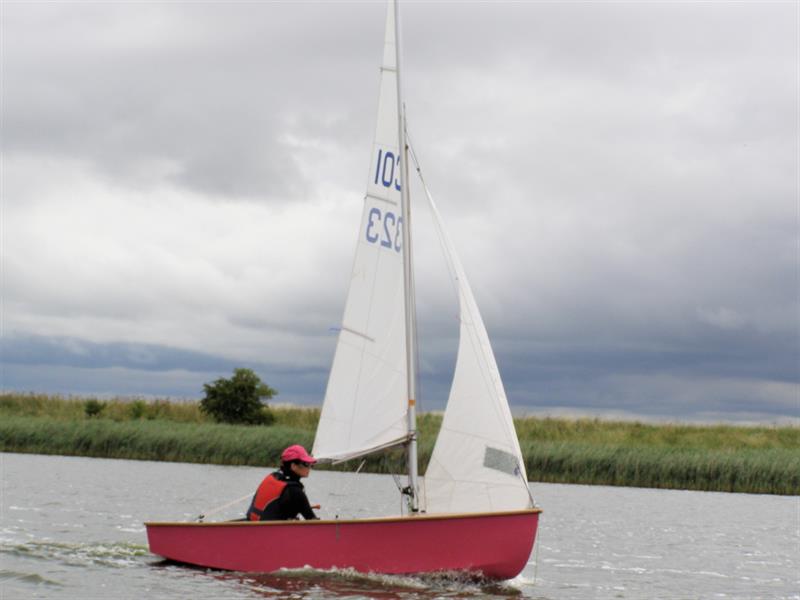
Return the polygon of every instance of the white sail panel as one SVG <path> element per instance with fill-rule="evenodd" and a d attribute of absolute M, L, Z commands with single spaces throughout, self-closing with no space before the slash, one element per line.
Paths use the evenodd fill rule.
<path fill-rule="evenodd" d="M 439 434 L 425 476 L 426 507 L 428 513 L 457 512 L 485 512 L 523 509 L 531 506 L 526 474 L 517 436 L 503 386 L 485 327 L 463 269 L 443 225 L 435 203 L 426 189 L 434 220 L 457 286 L 460 312 L 460 339 L 453 383 Z"/>
<path fill-rule="evenodd" d="M 350 458 L 403 441 L 408 437 L 406 418 L 407 404 L 406 393 L 405 332 L 403 305 L 403 258 L 398 129 L 397 85 L 393 10 L 388 10 L 384 55 L 381 71 L 378 116 L 365 200 L 352 274 L 344 315 L 312 453 L 318 458 L 340 460 Z"/>

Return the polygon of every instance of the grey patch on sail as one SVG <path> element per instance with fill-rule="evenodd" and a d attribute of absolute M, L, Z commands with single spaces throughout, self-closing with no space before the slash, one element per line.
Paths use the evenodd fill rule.
<path fill-rule="evenodd" d="M 505 451 L 487 446 L 485 452 L 483 464 L 484 467 L 496 470 L 515 476 L 519 475 L 518 464 L 516 456 Z"/>

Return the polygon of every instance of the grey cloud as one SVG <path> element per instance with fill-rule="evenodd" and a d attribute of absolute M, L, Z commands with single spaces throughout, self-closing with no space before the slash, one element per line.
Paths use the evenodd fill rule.
<path fill-rule="evenodd" d="M 148 371 L 168 371 L 173 370 L 206 372 L 218 369 L 226 370 L 234 368 L 234 363 L 229 359 L 199 352 L 150 344 L 120 343 L 100 344 L 77 338 L 6 335 L 3 340 L 3 360 L 4 366 L 12 365 L 73 367 L 91 369 L 121 368 Z"/>
<path fill-rule="evenodd" d="M 311 368 L 283 368 L 251 361 L 237 361 L 211 354 L 152 344 L 117 343 L 99 344 L 76 338 L 33 336 L 7 336 L 3 338 L 2 359 L 2 389 L 64 394 L 151 396 L 198 399 L 202 397 L 203 385 L 221 377 L 229 376 L 234 368 L 251 368 L 265 381 L 278 390 L 280 400 L 302 404 L 316 404 L 320 403 L 328 371 Z"/>
<path fill-rule="evenodd" d="M 4 11 L 7 58 L 4 62 L 4 150 L 87 158 L 111 178 L 127 180 L 129 185 L 150 187 L 160 182 L 148 165 L 165 162 L 167 179 L 192 189 L 225 197 L 252 196 L 274 199 L 297 195 L 301 171 L 285 138 L 294 128 L 297 117 L 326 122 L 347 120 L 348 113 L 340 107 L 342 91 L 355 88 L 342 84 L 331 62 L 352 56 L 354 48 L 319 35 L 336 11 L 325 7 L 243 4 L 68 4 L 58 5 L 9 5 Z M 315 101 L 322 95 L 339 101 L 320 104 Z"/>
<path fill-rule="evenodd" d="M 405 3 L 406 92 L 413 138 L 426 177 L 457 245 L 494 343 L 512 402 L 519 407 L 704 417 L 729 413 L 743 419 L 798 414 L 784 386 L 797 385 L 797 13 L 792 3 L 515 3 Z M 51 387 L 109 389 L 135 389 L 137 374 L 153 371 L 164 390 L 187 390 L 218 368 L 275 357 L 285 366 L 276 376 L 287 395 L 318 403 L 332 346 L 329 329 L 339 323 L 372 133 L 384 12 L 382 3 L 286 3 L 14 3 L 4 6 L 3 106 L 4 198 L 4 304 L 19 336 L 34 330 L 44 336 L 14 347 L 5 385 L 27 386 L 38 377 L 30 357 L 52 365 Z M 433 409 L 443 404 L 455 346 L 455 309 L 432 260 L 419 253 L 419 272 L 420 306 L 423 383 Z M 275 219 L 301 204 L 311 207 L 285 239 L 259 239 L 208 208 L 220 199 L 233 200 L 241 219 Z M 88 214 L 129 202 L 147 206 L 101 217 L 86 231 L 67 219 L 81 209 Z M 91 204 L 70 187 L 74 171 L 98 184 Z M 69 347 L 60 347 L 47 332 L 71 322 Z M 352 209 L 354 222 L 348 229 L 325 212 Z M 205 354 L 203 335 L 217 337 L 220 357 Z M 267 204 L 274 212 L 248 212 L 247 203 Z M 125 340 L 133 331 L 143 343 L 130 352 Z M 92 343 L 74 333 L 90 321 Z M 163 337 L 187 332 L 170 350 Z M 166 192 L 186 195 L 176 210 Z M 317 253 L 295 255 L 313 244 Z M 195 230 L 175 242 L 186 226 Z"/>

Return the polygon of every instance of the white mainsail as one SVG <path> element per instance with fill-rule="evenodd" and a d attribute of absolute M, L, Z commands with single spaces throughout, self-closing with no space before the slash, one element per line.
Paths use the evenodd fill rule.
<path fill-rule="evenodd" d="M 453 382 L 442 424 L 425 476 L 426 506 L 429 513 L 454 512 L 486 512 L 523 509 L 532 506 L 523 459 L 501 378 L 484 324 L 465 274 L 433 199 L 425 186 L 434 222 L 456 285 L 459 298 L 460 338 Z"/>
<path fill-rule="evenodd" d="M 403 235 L 397 93 L 398 89 L 394 13 L 390 6 L 387 16 L 384 53 L 381 69 L 378 116 L 366 194 L 350 285 L 340 332 L 313 449 L 314 456 L 322 459 L 345 460 L 405 441 L 408 437 L 406 381 L 406 344 L 404 316 Z"/>
<path fill-rule="evenodd" d="M 411 249 L 403 245 L 404 231 L 400 141 L 404 136 L 400 108 L 395 13 L 390 4 L 387 18 L 377 126 L 355 259 L 344 315 L 313 450 L 319 459 L 345 460 L 401 443 L 409 442 L 409 484 L 416 489 L 416 457 L 412 440 L 413 420 L 413 358 L 406 348 L 413 348 L 413 318 L 409 324 L 404 303 L 407 295 L 413 303 L 412 277 L 404 271 L 404 259 L 410 263 Z M 519 444 L 498 369 L 484 325 L 462 267 L 432 199 L 425 186 L 433 217 L 458 291 L 460 312 L 460 339 L 453 383 L 442 425 L 425 478 L 425 507 L 429 513 L 454 512 L 485 512 L 522 509 L 532 505 Z"/>

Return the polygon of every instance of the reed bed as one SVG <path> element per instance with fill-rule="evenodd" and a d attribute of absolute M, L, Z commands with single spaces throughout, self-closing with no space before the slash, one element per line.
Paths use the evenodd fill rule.
<path fill-rule="evenodd" d="M 125 397 L 105 398 L 51 395 L 28 393 L 1 393 L 0 398 L 0 416 L 33 416 L 46 417 L 59 420 L 73 420 L 87 418 L 86 405 L 90 402 L 95 402 L 103 406 L 98 416 L 116 421 L 141 420 L 162 420 L 176 422 L 192 423 L 213 422 L 210 418 L 200 411 L 199 402 L 183 402 L 157 398 Z"/>
<path fill-rule="evenodd" d="M 515 422 L 529 478 L 534 481 L 800 495 L 800 427 L 751 427 L 722 425 L 704 426 L 676 424 L 661 425 L 581 419 L 516 418 Z M 0 393 L 0 447 L 1 451 L 238 465 L 275 466 L 282 449 L 295 442 L 311 447 L 320 410 L 283 406 L 271 406 L 276 421 L 270 427 L 215 424 L 199 410 L 198 403 L 136 398 L 101 399 Z M 359 460 L 327 468 L 384 473 L 403 472 L 406 459 L 401 451 L 394 450 L 367 457 L 362 467 Z M 418 418 L 420 467 L 423 471 L 430 457 L 442 415 L 427 412 Z M 103 405 L 92 417 L 85 407 L 92 401 Z"/>
<path fill-rule="evenodd" d="M 305 430 L 282 426 L 252 427 L 207 423 L 172 423 L 165 421 L 114 421 L 110 419 L 67 420 L 44 417 L 16 416 L 3 419 L 0 423 L 0 449 L 4 451 L 113 458 L 240 465 L 274 465 L 285 447 L 294 443 L 311 444 L 314 435 Z"/>
<path fill-rule="evenodd" d="M 183 423 L 214 423 L 213 419 L 202 412 L 198 401 L 177 401 L 164 398 L 123 397 L 107 398 L 68 396 L 27 393 L 7 393 L 0 393 L 0 416 L 32 416 L 47 417 L 62 420 L 77 420 L 89 418 L 86 412 L 86 403 L 95 402 L 102 406 L 99 417 L 116 421 L 147 420 L 156 420 Z M 275 417 L 275 424 L 315 431 L 320 412 L 319 408 L 303 408 L 281 405 L 272 405 L 269 410 Z"/>
<path fill-rule="evenodd" d="M 522 446 L 529 478 L 537 481 L 563 483 L 596 484 L 623 486 L 795 495 L 800 494 L 800 451 L 781 448 L 726 450 L 705 450 L 693 448 L 603 446 L 582 444 L 545 442 L 535 444 L 528 442 Z"/>
<path fill-rule="evenodd" d="M 781 448 L 800 450 L 800 427 L 775 426 L 702 425 L 669 423 L 661 424 L 650 424 L 638 422 L 608 421 L 598 419 L 528 418 L 514 419 L 519 439 L 540 442 L 576 442 L 595 445 L 631 447 L 636 446 L 686 448 L 713 450 L 725 450 Z"/>

